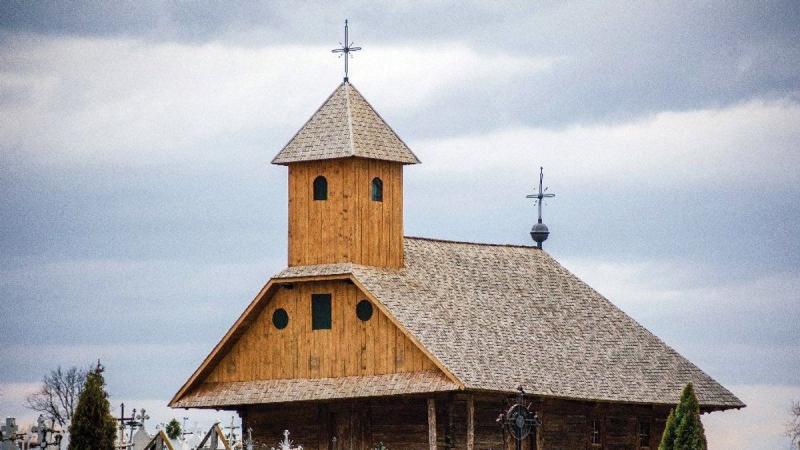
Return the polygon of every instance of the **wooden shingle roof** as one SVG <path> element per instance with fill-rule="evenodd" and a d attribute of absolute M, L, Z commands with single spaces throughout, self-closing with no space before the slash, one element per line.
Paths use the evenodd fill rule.
<path fill-rule="evenodd" d="M 479 244 L 412 238 L 405 238 L 405 269 L 384 269 L 347 264 L 291 267 L 276 275 L 277 280 L 319 275 L 350 274 L 355 282 L 371 294 L 467 389 L 512 392 L 520 385 L 528 392 L 544 396 L 583 400 L 659 404 L 676 404 L 686 382 L 693 382 L 702 407 L 709 409 L 739 408 L 745 406 L 738 398 L 562 266 L 547 253 L 534 247 Z"/>
<path fill-rule="evenodd" d="M 535 247 L 468 243 L 405 237 L 404 244 L 406 268 L 386 269 L 346 263 L 289 267 L 272 278 L 214 350 L 170 402 L 171 407 L 217 407 L 246 404 L 406 394 L 459 390 L 513 393 L 521 385 L 529 394 L 573 400 L 675 405 L 685 384 L 692 382 L 703 410 L 721 410 L 745 406 L 737 397 L 563 267 L 547 253 Z M 421 347 L 443 372 L 323 379 L 283 380 L 223 383 L 203 383 L 206 374 L 249 325 L 279 285 L 323 278 L 351 280 Z"/>
<path fill-rule="evenodd" d="M 281 165 L 306 161 L 353 157 L 358 157 L 399 162 L 405 164 L 415 164 L 420 162 L 415 155 L 363 97 L 353 85 L 345 81 L 337 88 L 274 158 L 271 163 Z"/>
<path fill-rule="evenodd" d="M 228 382 L 203 383 L 196 389 L 171 404 L 172 407 L 195 408 L 219 408 L 228 406 L 320 400 L 347 399 L 380 396 L 403 395 L 457 390 L 458 386 L 440 372 L 425 371 L 412 373 L 397 373 L 380 375 L 354 376 L 335 378 L 263 380 Z"/>

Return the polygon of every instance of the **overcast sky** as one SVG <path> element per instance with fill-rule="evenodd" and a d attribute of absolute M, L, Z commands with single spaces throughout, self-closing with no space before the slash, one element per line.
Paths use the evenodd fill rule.
<path fill-rule="evenodd" d="M 351 20 L 351 40 L 364 48 L 351 63 L 351 80 L 424 162 L 406 169 L 405 234 L 482 242 L 527 243 L 536 211 L 524 196 L 532 191 L 540 164 L 555 198 L 544 209 L 552 233 L 545 249 L 607 297 L 743 399 L 749 408 L 704 416 L 713 448 L 784 449 L 790 444 L 782 434 L 791 399 L 800 399 L 800 8 L 799 2 L 443 2 L 351 3 L 43 2 L 3 1 L 0 7 L 0 329 L 0 414 L 30 417 L 21 401 L 46 371 L 57 366 L 104 361 L 112 402 L 149 406 L 158 422 L 186 414 L 163 407 L 272 274 L 286 265 L 286 169 L 268 163 L 342 79 L 342 62 L 329 52 L 341 42 L 343 18 Z"/>

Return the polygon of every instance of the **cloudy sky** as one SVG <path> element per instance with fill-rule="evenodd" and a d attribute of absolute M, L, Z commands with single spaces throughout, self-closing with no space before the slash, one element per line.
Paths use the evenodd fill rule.
<path fill-rule="evenodd" d="M 533 189 L 540 164 L 556 197 L 545 207 L 545 220 L 552 232 L 547 251 L 743 399 L 747 409 L 704 416 L 713 448 L 784 449 L 790 444 L 782 434 L 791 399 L 800 399 L 800 46 L 800 2 L 412 2 L 289 3 L 145 2 L 1 2 L 0 9 L 0 324 L 0 414 L 30 417 L 21 401 L 46 371 L 58 365 L 83 365 L 102 358 L 113 402 L 150 407 L 156 422 L 186 414 L 163 406 L 269 278 L 286 263 L 286 170 L 268 162 L 342 79 L 342 62 L 329 52 L 341 39 L 343 18 L 351 19 L 351 39 L 364 48 L 351 63 L 351 80 L 424 162 L 406 169 L 406 234 L 483 242 L 526 243 L 536 212 L 524 196 Z"/>

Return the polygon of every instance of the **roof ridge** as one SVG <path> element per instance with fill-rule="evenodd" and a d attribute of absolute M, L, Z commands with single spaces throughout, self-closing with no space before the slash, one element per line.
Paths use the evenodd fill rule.
<path fill-rule="evenodd" d="M 404 236 L 405 239 L 417 240 L 446 243 L 470 245 L 494 247 L 501 247 L 518 248 L 540 250 L 535 246 L 531 245 L 515 244 L 490 243 L 482 242 L 461 241 L 437 238 L 432 238 L 417 236 Z"/>
<path fill-rule="evenodd" d="M 395 136 L 401 143 L 405 148 L 413 157 L 416 161 L 416 163 L 422 163 L 417 156 L 410 148 L 407 144 L 394 129 L 381 115 L 365 97 L 360 92 L 354 85 L 348 82 L 351 88 L 358 94 L 361 99 L 378 118 Z M 349 105 L 349 97 L 348 99 L 348 107 Z"/>
<path fill-rule="evenodd" d="M 280 157 L 282 153 L 292 142 L 305 128 L 317 114 L 330 100 L 337 92 L 344 82 L 336 87 L 331 93 L 310 116 L 304 123 L 292 136 L 281 149 L 273 158 L 271 161 L 271 164 L 277 164 L 276 161 Z"/>
<path fill-rule="evenodd" d="M 344 84 L 346 90 L 345 95 L 346 106 L 345 107 L 346 111 L 347 123 L 349 138 L 350 154 L 355 157 L 356 154 L 355 142 L 354 140 L 353 131 L 352 110 L 350 98 L 350 89 L 352 86 L 347 80 L 342 84 Z"/>

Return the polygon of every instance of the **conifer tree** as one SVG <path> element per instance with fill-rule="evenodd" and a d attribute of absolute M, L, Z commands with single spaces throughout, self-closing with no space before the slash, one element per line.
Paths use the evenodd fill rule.
<path fill-rule="evenodd" d="M 177 419 L 173 418 L 166 426 L 165 431 L 167 435 L 170 439 L 174 440 L 178 439 L 181 435 L 182 431 L 181 426 Z"/>
<path fill-rule="evenodd" d="M 115 419 L 111 416 L 108 396 L 104 387 L 104 379 L 102 375 L 103 368 L 98 362 L 97 368 L 88 374 L 74 414 L 69 428 L 70 436 L 69 450 L 109 450 L 114 448 L 115 442 Z"/>
<path fill-rule="evenodd" d="M 680 401 L 676 408 L 671 412 L 666 424 L 659 450 L 707 450 L 707 444 L 702 423 L 700 417 L 699 403 L 694 392 L 693 386 L 690 382 L 683 390 Z"/>
<path fill-rule="evenodd" d="M 665 425 L 665 427 L 660 444 L 658 450 L 672 450 L 674 445 L 676 428 L 675 409 L 671 409 Z"/>

